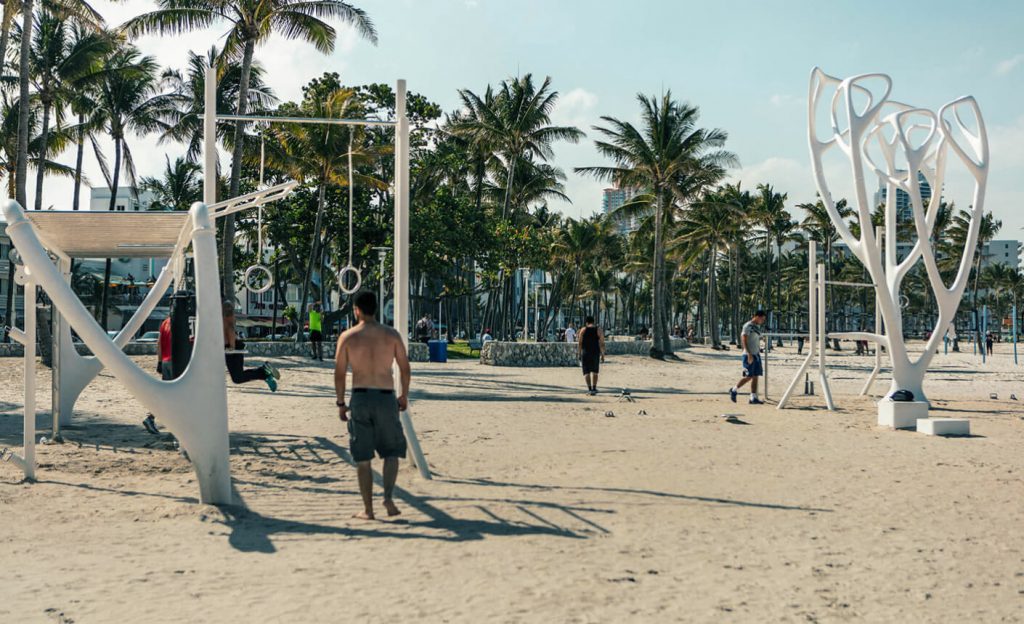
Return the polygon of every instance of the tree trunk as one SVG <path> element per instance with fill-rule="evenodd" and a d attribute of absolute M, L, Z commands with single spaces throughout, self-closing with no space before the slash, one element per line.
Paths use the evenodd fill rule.
<path fill-rule="evenodd" d="M 2 17 L 2 24 L 0 24 L 0 60 L 6 61 L 6 56 L 8 45 L 10 41 L 10 30 L 19 7 L 19 0 L 8 0 L 4 3 Z"/>
<path fill-rule="evenodd" d="M 222 281 L 222 291 L 226 300 L 234 302 L 234 268 L 233 264 L 235 225 L 235 215 L 229 215 L 225 217 L 222 259 L 223 272 Z M 243 121 L 237 121 L 235 127 L 229 193 L 229 198 L 233 198 L 239 195 L 241 168 L 244 149 L 244 125 Z M 240 79 L 237 111 L 237 115 L 245 115 L 247 111 L 247 101 L 255 41 L 248 37 L 244 47 Z M 313 236 L 318 236 L 319 229 Z"/>
<path fill-rule="evenodd" d="M 7 287 L 5 309 L 6 310 L 4 319 L 5 323 L 8 327 L 13 327 L 14 301 L 14 294 L 16 289 L 16 285 L 14 281 L 15 269 L 15 264 L 7 258 L 8 262 L 7 281 Z M 7 175 L 8 197 L 14 196 L 15 192 L 15 177 L 14 172 L 8 169 Z M 9 343 L 11 339 L 8 331 L 3 331 L 3 341 Z"/>
<path fill-rule="evenodd" d="M 21 37 L 21 49 L 19 59 L 19 109 L 17 147 L 16 182 L 16 199 L 23 208 L 27 206 L 27 175 L 29 132 L 29 121 L 31 113 L 29 79 L 29 63 L 31 36 L 33 29 L 33 0 L 24 0 L 22 5 L 23 23 L 22 32 L 27 34 Z"/>
<path fill-rule="evenodd" d="M 41 210 L 42 206 L 42 202 L 43 186 L 45 174 L 45 164 L 47 155 L 47 151 L 51 105 L 49 102 L 43 101 L 43 112 L 40 139 L 40 151 L 37 161 L 36 184 L 36 194 L 34 204 L 34 210 Z"/>
<path fill-rule="evenodd" d="M 85 118 L 84 114 L 79 113 L 78 118 L 79 128 L 78 133 L 76 159 L 76 165 L 74 179 L 74 186 L 72 210 L 79 211 L 80 201 L 79 197 L 80 191 L 83 165 L 84 153 L 84 132 L 81 127 L 84 123 Z"/>
<path fill-rule="evenodd" d="M 110 285 L 112 266 L 112 262 L 111 258 L 107 258 L 105 262 L 104 275 L 104 282 L 102 286 L 100 310 L 100 323 L 104 330 L 107 330 Z M 117 193 L 122 156 L 121 143 L 121 139 L 117 137 L 114 138 L 115 156 L 114 167 L 111 180 L 111 195 L 108 208 L 109 211 L 115 211 L 116 207 Z"/>
<path fill-rule="evenodd" d="M 668 329 L 665 317 L 665 302 L 666 298 L 665 283 L 665 275 L 664 211 L 664 189 L 656 188 L 656 201 L 652 287 L 652 344 L 650 355 L 656 358 L 662 358 L 672 352 L 668 336 Z"/>
<path fill-rule="evenodd" d="M 710 331 L 713 348 L 721 348 L 721 344 L 718 319 L 717 284 L 716 265 L 717 253 L 716 244 L 711 246 L 710 250 L 709 267 L 710 267 L 708 284 L 709 294 L 708 293 Z"/>

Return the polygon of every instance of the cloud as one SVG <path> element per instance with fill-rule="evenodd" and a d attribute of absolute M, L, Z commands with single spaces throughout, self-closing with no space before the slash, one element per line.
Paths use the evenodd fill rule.
<path fill-rule="evenodd" d="M 802 98 L 786 94 L 773 94 L 769 100 L 772 105 L 778 108 L 782 108 L 790 106 L 802 105 L 804 101 Z"/>
<path fill-rule="evenodd" d="M 598 95 L 578 87 L 561 94 L 552 113 L 552 120 L 556 123 L 562 125 L 573 125 L 585 130 L 597 120 L 594 112 L 598 103 Z"/>
<path fill-rule="evenodd" d="M 1024 54 L 1018 54 L 1010 58 L 1003 60 L 996 64 L 994 69 L 994 73 L 999 76 L 1003 76 L 1008 74 L 1018 67 L 1020 64 L 1024 63 Z"/>

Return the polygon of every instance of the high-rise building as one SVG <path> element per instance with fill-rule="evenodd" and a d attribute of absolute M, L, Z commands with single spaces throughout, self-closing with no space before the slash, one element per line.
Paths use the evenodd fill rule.
<path fill-rule="evenodd" d="M 602 212 L 606 215 L 610 215 L 637 194 L 627 189 L 617 188 L 607 188 L 603 190 L 602 207 Z M 637 220 L 632 217 L 617 219 L 619 232 L 623 234 L 634 231 L 638 226 Z"/>
<path fill-rule="evenodd" d="M 913 220 L 912 206 L 909 194 L 901 189 L 896 189 L 896 197 L 895 206 L 897 213 L 897 220 L 903 222 L 908 222 Z M 920 172 L 917 173 L 922 201 L 926 209 L 931 198 L 932 192 L 930 185 L 924 175 Z M 887 203 L 887 187 L 885 183 L 880 181 L 879 189 L 875 195 L 875 206 Z M 906 175 L 906 170 L 899 170 L 895 173 L 899 176 Z"/>

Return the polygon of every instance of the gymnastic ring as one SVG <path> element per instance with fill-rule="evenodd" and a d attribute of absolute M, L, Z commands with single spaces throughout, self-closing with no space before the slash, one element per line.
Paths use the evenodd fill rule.
<path fill-rule="evenodd" d="M 265 266 L 257 264 L 247 268 L 244 274 L 243 281 L 245 288 L 250 292 L 254 294 L 261 294 L 267 292 L 273 285 L 273 277 L 269 269 Z M 259 288 L 252 287 L 251 280 L 253 275 L 258 272 L 262 272 L 267 276 L 264 285 Z"/>
<path fill-rule="evenodd" d="M 339 288 L 345 295 L 352 295 L 360 289 L 361 285 L 361 273 L 359 269 L 351 265 L 347 265 L 338 272 L 338 282 Z M 355 283 L 353 287 L 349 288 L 345 286 L 345 276 L 350 273 L 355 273 Z"/>
<path fill-rule="evenodd" d="M 910 303 L 910 300 L 908 296 L 902 293 L 899 297 L 899 304 L 901 309 L 905 309 L 909 307 Z"/>

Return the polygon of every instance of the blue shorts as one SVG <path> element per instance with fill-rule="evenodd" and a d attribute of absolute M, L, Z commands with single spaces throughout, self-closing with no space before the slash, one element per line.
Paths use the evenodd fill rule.
<path fill-rule="evenodd" d="M 754 377 L 763 376 L 763 369 L 760 355 L 755 355 L 752 363 L 748 362 L 747 355 L 745 352 L 742 356 L 743 368 L 743 377 Z"/>

